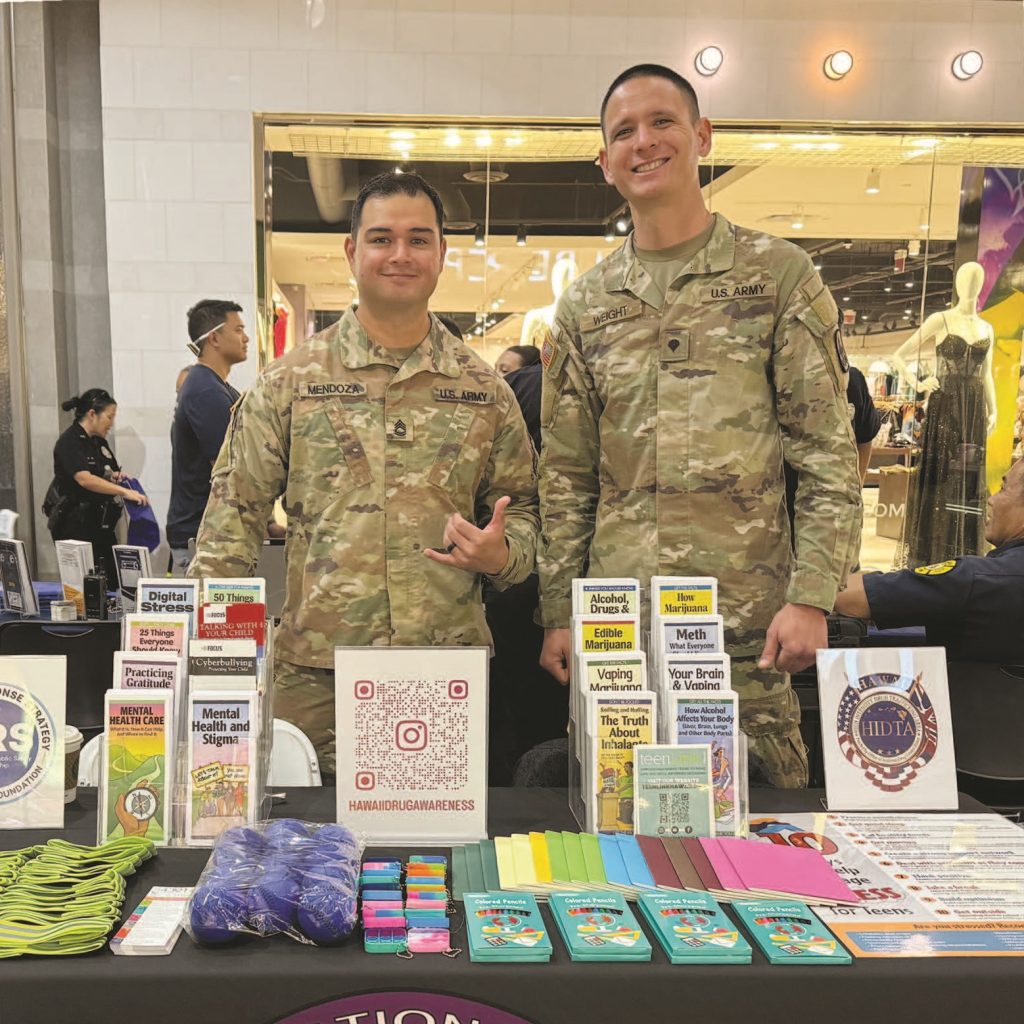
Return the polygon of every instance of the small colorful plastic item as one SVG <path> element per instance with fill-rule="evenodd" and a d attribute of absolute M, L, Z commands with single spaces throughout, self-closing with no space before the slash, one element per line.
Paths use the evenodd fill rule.
<path fill-rule="evenodd" d="M 407 946 L 410 953 L 445 953 L 450 949 L 449 929 L 433 928 L 423 928 L 415 927 L 409 929 Z"/>
<path fill-rule="evenodd" d="M 364 950 L 369 953 L 383 953 L 387 954 L 404 953 L 408 951 L 407 933 L 405 929 L 399 928 L 373 928 L 365 931 L 364 938 Z"/>

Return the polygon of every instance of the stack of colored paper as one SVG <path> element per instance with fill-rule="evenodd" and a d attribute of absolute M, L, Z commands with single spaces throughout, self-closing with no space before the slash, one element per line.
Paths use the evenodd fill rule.
<path fill-rule="evenodd" d="M 550 907 L 559 931 L 573 961 L 650 961 L 653 949 L 624 898 L 620 893 L 608 892 L 604 893 L 553 893 L 550 899 Z"/>
<path fill-rule="evenodd" d="M 849 965 L 852 961 L 851 956 L 805 904 L 797 901 L 777 901 L 739 902 L 733 908 L 749 933 L 772 964 L 802 964 L 813 965 L 832 964 Z"/>
<path fill-rule="evenodd" d="M 641 893 L 637 902 L 639 910 L 654 932 L 659 943 L 672 964 L 746 964 L 752 961 L 751 947 L 715 900 L 707 893 L 680 893 Z"/>
<path fill-rule="evenodd" d="M 474 962 L 548 962 L 552 956 L 553 948 L 535 897 L 531 894 L 507 893 L 498 894 L 468 893 L 464 896 L 470 959 Z"/>

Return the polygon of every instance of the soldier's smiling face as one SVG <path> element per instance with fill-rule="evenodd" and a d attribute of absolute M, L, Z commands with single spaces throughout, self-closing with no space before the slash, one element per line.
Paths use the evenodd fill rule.
<path fill-rule="evenodd" d="M 369 198 L 364 205 L 357 238 L 345 240 L 346 254 L 358 287 L 360 302 L 370 307 L 396 305 L 424 308 L 435 289 L 444 262 L 445 242 L 438 229 L 436 212 L 429 198 L 422 194 L 411 196 L 401 193 L 389 196 L 376 195 Z"/>
<path fill-rule="evenodd" d="M 600 154 L 600 162 L 606 180 L 633 206 L 700 195 L 697 162 L 710 151 L 712 130 L 707 118 L 694 119 L 694 112 L 688 100 L 672 81 L 659 77 L 637 77 L 622 83 L 609 97 L 603 124 L 605 144 Z"/>

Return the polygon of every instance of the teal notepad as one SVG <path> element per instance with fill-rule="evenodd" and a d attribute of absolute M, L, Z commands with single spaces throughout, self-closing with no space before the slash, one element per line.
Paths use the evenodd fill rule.
<path fill-rule="evenodd" d="M 487 890 L 482 865 L 482 856 L 479 844 L 469 844 L 464 847 L 467 866 L 467 879 L 466 892 L 481 892 Z"/>
<path fill-rule="evenodd" d="M 651 927 L 659 943 L 672 964 L 733 963 L 750 963 L 752 959 L 751 947 L 719 904 L 707 893 L 660 892 L 650 893 L 644 892 L 639 895 L 637 903 L 639 911 Z"/>
<path fill-rule="evenodd" d="M 573 961 L 650 961 L 653 949 L 623 896 L 616 892 L 593 892 L 584 894 L 552 893 L 549 905 L 561 936 Z"/>
<path fill-rule="evenodd" d="M 465 910 L 470 957 L 472 962 L 548 962 L 553 952 L 553 947 L 535 897 L 527 893 L 467 893 L 465 897 Z"/>
<path fill-rule="evenodd" d="M 452 878 L 453 898 L 457 901 L 462 901 L 465 892 L 469 891 L 465 847 L 452 847 Z"/>
<path fill-rule="evenodd" d="M 821 922 L 805 903 L 788 900 L 753 901 L 735 901 L 732 906 L 747 931 L 772 964 L 851 964 L 851 957 L 832 934 Z"/>
<path fill-rule="evenodd" d="M 495 850 L 494 840 L 488 839 L 480 841 L 479 845 L 484 881 L 484 891 L 491 892 L 497 892 L 501 890 Z"/>

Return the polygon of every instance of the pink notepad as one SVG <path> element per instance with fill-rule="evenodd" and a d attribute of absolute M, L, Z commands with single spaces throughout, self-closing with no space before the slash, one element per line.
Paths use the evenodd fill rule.
<path fill-rule="evenodd" d="M 812 849 L 781 846 L 766 842 L 736 838 L 722 838 L 717 841 L 745 886 L 750 889 L 782 896 L 792 896 L 809 903 L 830 904 L 860 904 L 860 899 L 833 870 L 822 854 Z"/>
<path fill-rule="evenodd" d="M 745 896 L 749 898 L 758 894 L 751 894 L 731 862 L 724 849 L 718 845 L 724 840 L 713 838 L 699 838 L 699 842 L 708 859 L 723 889 L 740 897 Z"/>

